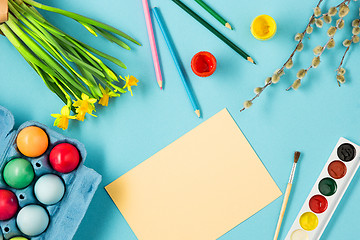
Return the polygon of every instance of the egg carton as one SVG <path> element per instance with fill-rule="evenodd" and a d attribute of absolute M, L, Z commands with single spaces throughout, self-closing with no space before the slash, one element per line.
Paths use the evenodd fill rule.
<path fill-rule="evenodd" d="M 72 239 L 86 212 L 89 205 L 102 178 L 99 174 L 92 169 L 87 168 L 83 164 L 86 158 L 86 151 L 84 145 L 76 140 L 68 138 L 56 132 L 51 130 L 46 126 L 33 121 L 26 122 L 20 126 L 19 130 L 13 130 L 14 124 L 14 117 L 8 110 L 0 106 L 0 174 L 1 176 L 6 163 L 11 160 L 18 157 L 29 160 L 34 168 L 35 178 L 29 186 L 20 190 L 9 187 L 4 181 L 3 177 L 0 178 L 0 188 L 10 190 L 17 196 L 19 206 L 19 210 L 23 207 L 30 204 L 36 204 L 42 206 L 48 211 L 50 218 L 49 225 L 45 232 L 35 237 L 29 237 L 20 232 L 16 223 L 16 217 L 6 221 L 0 221 L 0 239 L 9 239 L 16 236 L 23 236 L 32 240 L 68 240 Z M 16 141 L 16 137 L 20 131 L 29 126 L 36 126 L 42 128 L 47 134 L 49 138 L 49 146 L 46 152 L 38 158 L 30 158 L 23 155 L 17 150 Z M 54 205 L 48 206 L 41 204 L 36 198 L 34 194 L 34 184 L 38 178 L 47 173 L 53 173 L 62 178 L 65 184 L 65 193 L 61 201 Z M 51 149 L 57 144 L 66 142 L 74 145 L 79 151 L 81 157 L 81 161 L 77 169 L 72 172 L 65 174 L 57 172 L 50 166 L 48 159 Z"/>

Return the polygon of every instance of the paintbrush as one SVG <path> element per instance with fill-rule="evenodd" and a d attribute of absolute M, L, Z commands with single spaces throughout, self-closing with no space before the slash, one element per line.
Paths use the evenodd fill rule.
<path fill-rule="evenodd" d="M 283 201 L 279 217 L 275 233 L 274 238 L 274 240 L 277 240 L 280 230 L 282 222 L 286 208 L 290 194 L 294 177 L 296 166 L 300 156 L 300 152 L 295 152 L 294 157 L 294 161 L 290 176 L 288 184 L 285 192 Z"/>

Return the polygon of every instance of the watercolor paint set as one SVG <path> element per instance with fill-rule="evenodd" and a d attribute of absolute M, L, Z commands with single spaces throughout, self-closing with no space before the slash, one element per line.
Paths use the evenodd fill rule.
<path fill-rule="evenodd" d="M 312 189 L 289 231 L 285 239 L 288 240 L 316 240 L 320 238 L 332 216 L 354 176 L 360 164 L 360 147 L 349 141 L 344 138 L 340 138 L 315 184 Z"/>
<path fill-rule="evenodd" d="M 13 131 L 14 123 L 13 115 L 6 109 L 0 106 L 0 226 L 0 239 L 13 240 L 68 240 L 72 239 L 90 203 L 101 180 L 101 176 L 93 170 L 83 166 L 86 156 L 86 150 L 80 142 L 65 137 L 36 122 L 27 122 L 21 125 L 17 131 Z"/>

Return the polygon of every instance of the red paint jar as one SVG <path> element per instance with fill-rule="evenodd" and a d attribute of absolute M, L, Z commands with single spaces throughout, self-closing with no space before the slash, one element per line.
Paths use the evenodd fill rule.
<path fill-rule="evenodd" d="M 193 71 L 197 76 L 202 77 L 206 77 L 210 76 L 215 72 L 217 64 L 216 58 L 210 53 L 205 51 L 204 51 L 197 53 L 192 59 L 191 63 L 191 67 Z"/>

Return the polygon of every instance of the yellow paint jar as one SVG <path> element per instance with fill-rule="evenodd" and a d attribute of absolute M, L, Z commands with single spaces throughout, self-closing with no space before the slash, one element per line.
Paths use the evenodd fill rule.
<path fill-rule="evenodd" d="M 263 14 L 265 15 L 260 15 L 258 16 L 252 21 L 250 29 L 252 34 L 256 39 L 261 40 L 267 40 L 271 38 L 275 35 L 277 28 L 277 26 L 275 20 L 270 16 Z"/>

